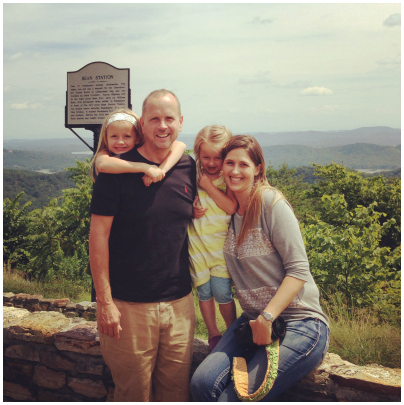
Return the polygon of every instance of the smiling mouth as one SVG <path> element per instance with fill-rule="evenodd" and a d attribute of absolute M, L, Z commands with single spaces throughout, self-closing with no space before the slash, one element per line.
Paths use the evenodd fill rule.
<path fill-rule="evenodd" d="M 165 138 L 169 136 L 169 134 L 163 134 L 159 135 L 155 135 L 159 138 Z"/>

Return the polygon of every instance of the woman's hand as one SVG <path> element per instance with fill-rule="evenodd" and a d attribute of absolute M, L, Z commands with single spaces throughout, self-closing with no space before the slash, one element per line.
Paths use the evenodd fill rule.
<path fill-rule="evenodd" d="M 253 335 L 253 340 L 255 344 L 260 345 L 267 345 L 272 343 L 271 335 L 272 333 L 272 322 L 267 320 L 260 314 L 257 319 L 249 322 L 252 329 Z"/>
<path fill-rule="evenodd" d="M 194 201 L 193 204 L 193 217 L 195 218 L 199 218 L 203 216 L 204 215 L 208 208 L 203 208 L 199 200 L 199 197 L 197 196 Z"/>

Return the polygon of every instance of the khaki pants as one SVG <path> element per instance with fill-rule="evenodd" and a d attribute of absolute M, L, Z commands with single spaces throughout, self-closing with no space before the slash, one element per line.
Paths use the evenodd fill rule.
<path fill-rule="evenodd" d="M 115 386 L 114 400 L 122 402 L 145 402 L 150 401 L 185 402 L 190 400 L 189 391 L 189 384 L 195 323 L 195 313 L 192 293 L 176 301 L 154 303 L 133 303 L 113 299 L 121 314 L 121 325 L 122 329 L 119 340 L 100 334 L 101 349 L 105 361 L 111 371 Z"/>

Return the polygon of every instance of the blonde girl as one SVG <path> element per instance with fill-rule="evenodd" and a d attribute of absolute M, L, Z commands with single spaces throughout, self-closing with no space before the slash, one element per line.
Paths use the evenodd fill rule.
<path fill-rule="evenodd" d="M 94 181 L 99 172 L 103 172 L 115 174 L 126 173 L 137 173 L 142 172 L 146 175 L 142 179 L 147 187 L 153 182 L 157 182 L 163 179 L 166 173 L 178 162 L 187 146 L 182 142 L 176 141 L 173 144 L 171 153 L 167 158 L 159 167 L 139 162 L 132 162 L 120 159 L 120 155 L 133 149 L 135 145 L 141 146 L 144 141 L 140 125 L 139 117 L 129 109 L 117 109 L 109 114 L 106 118 L 102 126 L 97 150 L 91 164 L 91 176 Z"/>
<path fill-rule="evenodd" d="M 224 126 L 214 125 L 203 128 L 197 135 L 195 140 L 194 149 L 198 175 L 198 195 L 194 202 L 194 217 L 188 229 L 191 277 L 198 294 L 201 312 L 208 330 L 210 351 L 212 351 L 222 336 L 216 323 L 215 300 L 219 305 L 219 309 L 227 327 L 236 319 L 236 310 L 231 287 L 231 279 L 227 269 L 223 253 L 223 246 L 226 237 L 231 216 L 236 211 L 237 203 L 233 194 L 226 186 L 223 179 L 222 172 L 223 160 L 222 151 L 233 134 Z"/>

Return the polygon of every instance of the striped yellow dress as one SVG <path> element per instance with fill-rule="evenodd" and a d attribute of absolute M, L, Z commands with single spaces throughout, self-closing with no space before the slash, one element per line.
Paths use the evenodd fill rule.
<path fill-rule="evenodd" d="M 190 263 L 190 269 L 193 285 L 197 287 L 204 284 L 209 281 L 210 276 L 225 278 L 231 278 L 227 268 L 223 253 L 223 247 L 231 217 L 217 205 L 205 190 L 198 187 L 198 195 L 203 208 L 209 208 L 201 218 L 193 218 L 191 223 L 188 228 Z M 219 190 L 226 192 L 226 185 L 222 176 L 212 182 Z"/>

